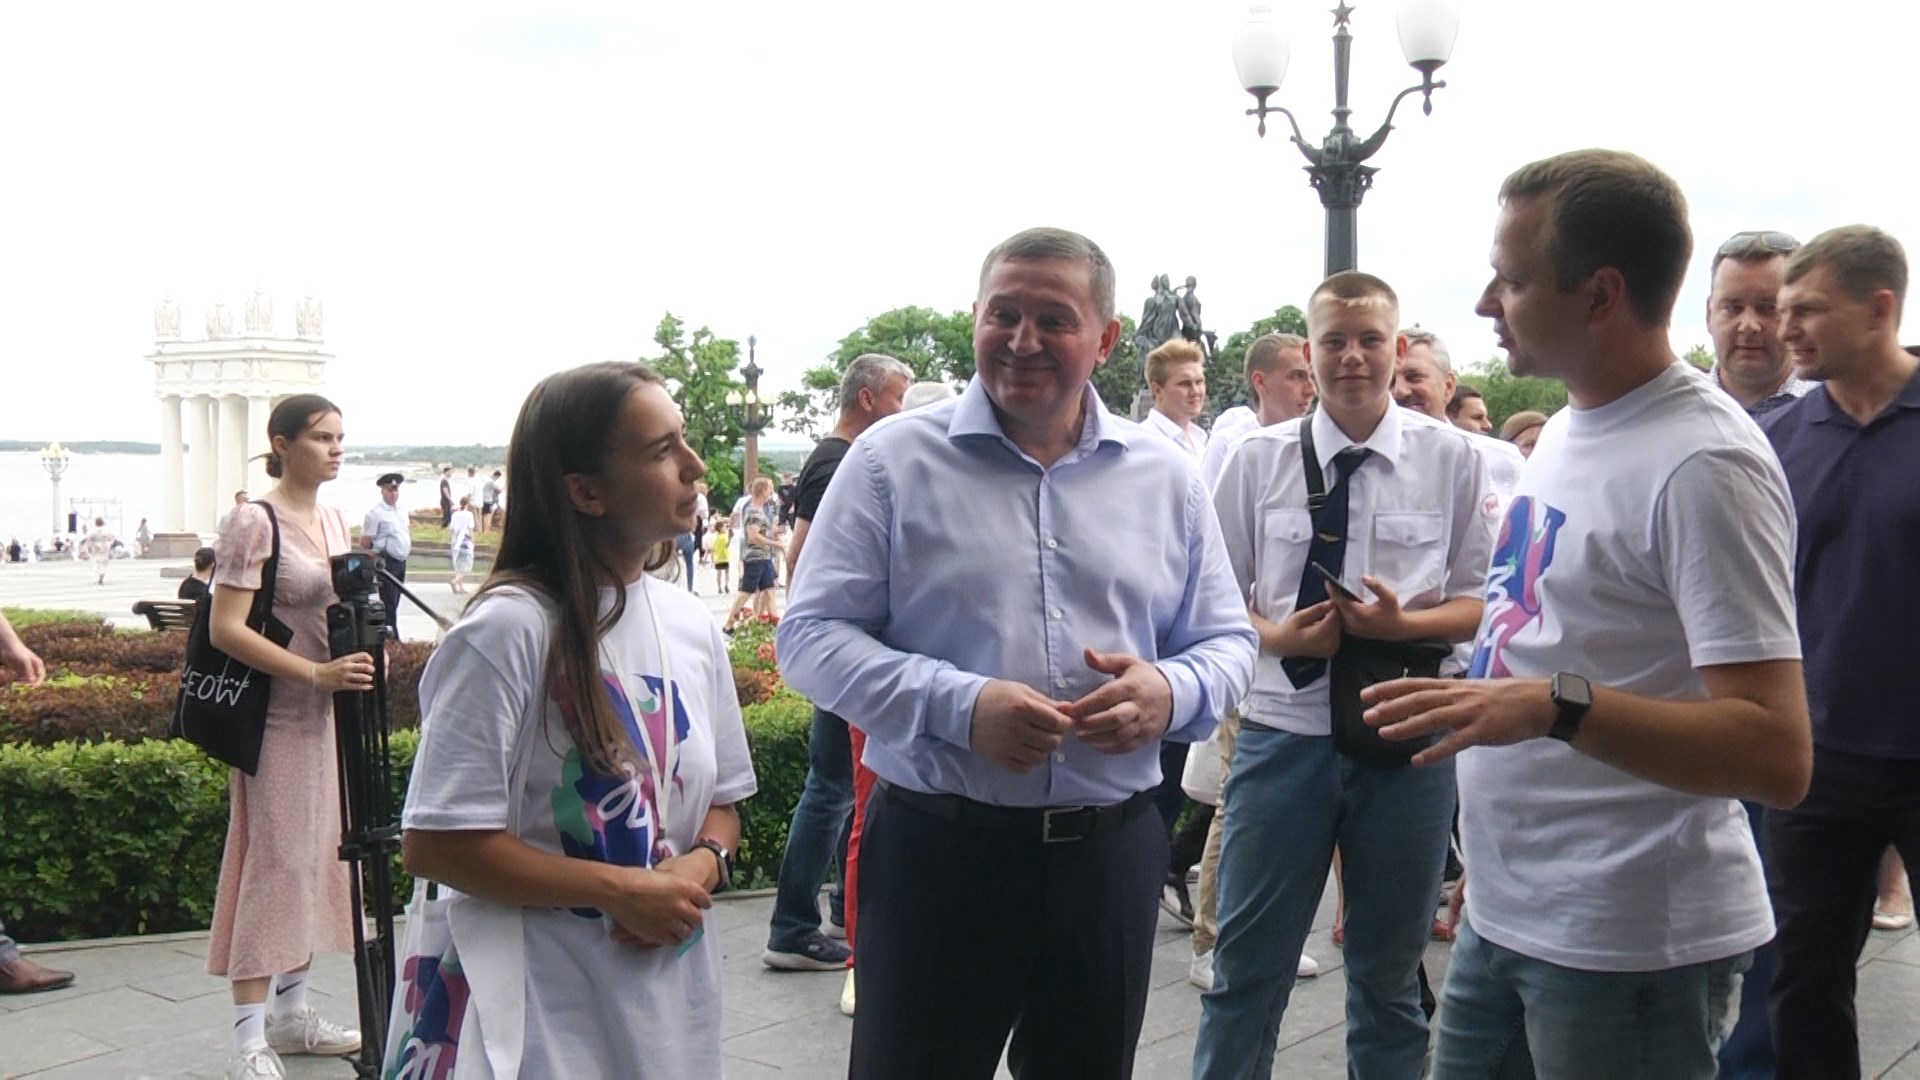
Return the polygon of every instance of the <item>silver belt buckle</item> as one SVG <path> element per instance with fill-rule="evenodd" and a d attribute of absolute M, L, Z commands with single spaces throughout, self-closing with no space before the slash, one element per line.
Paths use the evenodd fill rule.
<path fill-rule="evenodd" d="M 1056 837 L 1053 832 L 1055 816 L 1076 814 L 1086 811 L 1088 807 L 1065 807 L 1063 808 L 1049 808 L 1043 811 L 1043 843 L 1075 842 L 1085 838 L 1079 835 Z"/>

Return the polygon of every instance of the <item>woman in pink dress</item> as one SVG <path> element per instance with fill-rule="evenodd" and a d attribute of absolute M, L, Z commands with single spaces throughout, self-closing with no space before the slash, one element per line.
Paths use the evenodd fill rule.
<path fill-rule="evenodd" d="M 229 823 L 209 945 L 208 971 L 230 979 L 236 1015 L 228 1078 L 284 1077 L 280 1053 L 345 1055 L 360 1049 L 360 1034 L 321 1019 L 306 999 L 307 974 L 315 951 L 350 951 L 353 927 L 348 875 L 336 852 L 341 836 L 332 694 L 372 689 L 375 665 L 366 653 L 330 660 L 325 612 L 333 601 L 329 557 L 352 549 L 341 513 L 317 503 L 318 487 L 338 474 L 342 458 L 341 412 L 318 395 L 298 395 L 284 400 L 270 415 L 267 473 L 279 483 L 260 500 L 236 507 L 217 544 L 210 637 L 216 647 L 273 679 L 257 776 L 232 770 Z M 281 535 L 273 614 L 294 633 L 282 649 L 246 625 L 246 620 L 272 550 L 275 518 Z"/>

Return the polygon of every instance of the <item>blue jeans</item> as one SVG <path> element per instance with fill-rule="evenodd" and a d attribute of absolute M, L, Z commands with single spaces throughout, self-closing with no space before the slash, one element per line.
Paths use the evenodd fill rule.
<path fill-rule="evenodd" d="M 809 737 L 809 768 L 803 791 L 794 810 L 778 879 L 768 949 L 791 952 L 801 948 L 821 929 L 817 894 L 826 876 L 829 861 L 837 856 L 844 869 L 853 801 L 853 766 L 847 722 L 837 715 L 814 708 Z"/>
<path fill-rule="evenodd" d="M 1434 1080 L 1475 1080 L 1546 1077 L 1562 1080 L 1633 1080 L 1637 1078 L 1710 1078 L 1715 1075 L 1717 1050 L 1732 1022 L 1731 999 L 1752 953 L 1677 968 L 1645 972 L 1595 972 L 1570 969 L 1532 958 L 1477 937 L 1468 918 L 1460 923 L 1438 1016 L 1439 1033 L 1432 1074 Z"/>
<path fill-rule="evenodd" d="M 1193 1072 L 1197 1078 L 1268 1077 L 1272 1071 L 1277 1035 L 1296 978 L 1298 961 L 1323 893 L 1336 843 L 1341 853 L 1348 904 L 1346 927 L 1346 1046 L 1351 1077 L 1417 1077 L 1428 1045 L 1428 1024 L 1420 1006 L 1417 975 L 1438 902 L 1455 798 L 1453 763 L 1421 768 L 1376 769 L 1335 753 L 1330 737 L 1294 735 L 1243 721 L 1223 799 L 1224 837 L 1218 873 L 1218 923 L 1213 988 L 1204 995 Z"/>
<path fill-rule="evenodd" d="M 1779 962 L 1777 946 L 1771 941 L 1754 950 L 1751 968 L 1743 976 L 1737 1020 L 1718 1055 L 1720 1080 L 1773 1080 L 1777 1072 L 1769 1013 L 1769 997 Z M 1764 828 L 1766 809 L 1763 804 L 1743 801 L 1764 869 L 1767 862 Z"/>

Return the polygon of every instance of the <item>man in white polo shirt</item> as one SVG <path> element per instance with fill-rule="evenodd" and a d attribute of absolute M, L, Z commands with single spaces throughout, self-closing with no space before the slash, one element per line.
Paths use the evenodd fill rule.
<path fill-rule="evenodd" d="M 1198 461 L 1208 445 L 1209 433 L 1196 422 L 1208 404 L 1203 352 L 1195 343 L 1175 339 L 1155 348 L 1146 359 L 1146 371 L 1154 404 L 1143 423 L 1146 427 L 1168 438 Z"/>
<path fill-rule="evenodd" d="M 1467 899 L 1442 998 L 1432 1076 L 1443 1079 L 1510 1075 L 1712 1077 L 1740 974 L 1775 928 L 1742 798 L 1790 807 L 1806 794 L 1813 756 L 1793 597 L 1794 515 L 1785 478 L 1768 442 L 1735 403 L 1673 354 L 1667 332 L 1692 244 L 1684 197 L 1670 177 L 1634 155 L 1593 149 L 1525 165 L 1504 182 L 1489 283 L 1476 310 L 1491 319 L 1513 375 L 1554 377 L 1566 384 L 1571 407 L 1549 420 L 1508 508 L 1489 572 L 1486 607 L 1468 680 L 1398 680 L 1369 688 L 1369 720 L 1388 738 L 1441 736 L 1414 763 L 1458 762 Z"/>

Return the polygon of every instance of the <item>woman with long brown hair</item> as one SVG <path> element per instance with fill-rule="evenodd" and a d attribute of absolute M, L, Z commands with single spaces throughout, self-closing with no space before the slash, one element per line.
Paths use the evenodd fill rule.
<path fill-rule="evenodd" d="M 494 1075 L 611 1075 L 672 1078 L 720 1075 L 720 943 L 705 930 L 703 910 L 728 883 L 740 825 L 733 804 L 756 790 L 724 641 L 701 600 L 646 573 L 673 556 L 672 538 L 692 528 L 704 465 L 685 441 L 683 420 L 657 374 L 642 364 L 598 363 L 549 376 L 526 399 L 512 434 L 508 469 L 516 494 L 492 573 L 429 663 L 422 681 L 423 734 L 403 820 L 407 869 L 459 891 L 449 921 L 471 990 L 467 1012 L 446 1026 L 462 1060 L 484 1052 Z"/>
<path fill-rule="evenodd" d="M 342 514 L 318 502 L 318 487 L 337 476 L 343 456 L 340 410 L 325 398 L 311 394 L 288 397 L 269 416 L 267 474 L 279 482 L 257 502 L 236 505 L 216 545 L 209 633 L 212 645 L 273 680 L 257 774 L 231 772 L 230 817 L 209 944 L 208 972 L 230 978 L 236 1014 L 228 1078 L 283 1077 L 279 1054 L 349 1055 L 361 1047 L 360 1033 L 323 1021 L 306 1001 L 306 980 L 314 952 L 352 949 L 352 917 L 347 870 L 338 855 L 341 831 L 332 694 L 373 688 L 374 664 L 366 653 L 331 660 L 325 612 L 334 601 L 329 559 L 352 549 Z M 279 553 L 272 615 L 293 632 L 284 648 L 246 624 L 274 547 L 277 528 Z"/>

